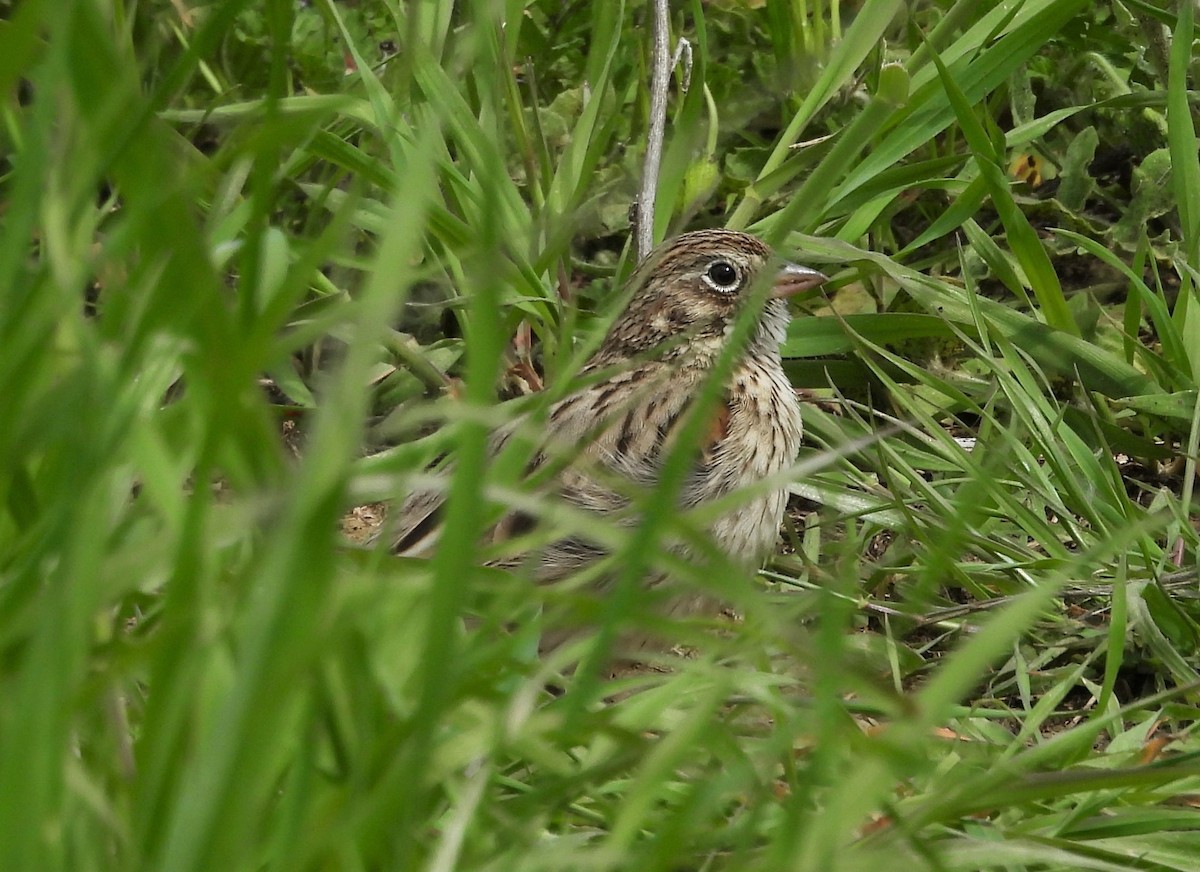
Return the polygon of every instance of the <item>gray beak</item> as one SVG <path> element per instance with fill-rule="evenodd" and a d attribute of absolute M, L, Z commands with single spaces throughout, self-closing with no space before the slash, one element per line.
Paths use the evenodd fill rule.
<path fill-rule="evenodd" d="M 828 277 L 816 270 L 791 263 L 785 263 L 774 281 L 770 296 L 774 298 L 786 298 L 807 290 L 815 288 L 828 281 Z"/>

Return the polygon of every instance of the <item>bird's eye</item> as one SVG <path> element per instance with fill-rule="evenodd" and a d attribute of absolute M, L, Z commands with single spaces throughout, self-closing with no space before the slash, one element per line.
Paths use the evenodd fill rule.
<path fill-rule="evenodd" d="M 739 279 L 738 270 L 731 264 L 723 260 L 717 260 L 710 265 L 705 276 L 711 286 L 720 291 L 728 291 L 734 289 Z"/>

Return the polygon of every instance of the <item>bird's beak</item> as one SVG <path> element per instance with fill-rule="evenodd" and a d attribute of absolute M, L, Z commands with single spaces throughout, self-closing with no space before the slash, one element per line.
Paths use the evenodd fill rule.
<path fill-rule="evenodd" d="M 828 281 L 828 277 L 817 270 L 786 262 L 776 277 L 770 294 L 771 298 L 786 298 L 810 289 L 815 288 Z"/>

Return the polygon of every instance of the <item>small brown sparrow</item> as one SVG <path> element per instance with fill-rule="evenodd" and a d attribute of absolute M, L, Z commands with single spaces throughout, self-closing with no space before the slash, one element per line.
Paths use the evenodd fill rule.
<path fill-rule="evenodd" d="M 682 508 L 692 508 L 777 474 L 794 462 L 800 445 L 802 426 L 799 403 L 782 367 L 779 347 L 790 319 L 786 297 L 826 282 L 826 277 L 813 269 L 773 260 L 770 249 L 753 236 L 731 230 L 705 230 L 682 235 L 657 247 L 632 274 L 630 300 L 582 371 L 594 381 L 551 406 L 534 465 L 575 452 L 553 481 L 559 497 L 577 508 L 632 525 L 628 485 L 653 487 L 677 427 L 721 355 L 739 312 L 753 297 L 751 287 L 771 281 L 769 294 L 746 343 L 738 355 L 678 498 Z M 788 494 L 781 488 L 742 501 L 710 523 L 711 540 L 729 556 L 750 566 L 764 559 L 776 543 Z M 408 557 L 428 554 L 436 538 L 442 494 L 428 491 L 413 494 L 399 510 L 393 550 Z M 544 546 L 527 557 L 538 580 L 555 581 L 604 556 L 604 547 L 577 533 Z M 493 540 L 530 527 L 529 518 L 510 515 L 490 530 Z M 679 614 L 706 608 L 707 598 L 694 596 L 671 602 L 670 612 Z M 493 441 L 498 452 L 512 432 L 510 427 Z"/>

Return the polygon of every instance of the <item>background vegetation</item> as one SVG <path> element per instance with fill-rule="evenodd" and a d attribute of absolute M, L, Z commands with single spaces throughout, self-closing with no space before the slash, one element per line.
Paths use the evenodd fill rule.
<path fill-rule="evenodd" d="M 611 680 L 600 664 L 614 628 L 646 619 L 634 588 L 592 607 L 597 633 L 544 663 L 535 656 L 538 614 L 589 606 L 585 597 L 477 566 L 476 533 L 500 504 L 535 500 L 511 463 L 485 462 L 486 429 L 515 407 L 537 410 L 568 385 L 632 264 L 627 239 L 648 121 L 649 8 L 642 2 L 30 0 L 0 3 L 0 150 L 0 869 L 1196 870 L 1200 863 L 1195 471 L 1200 427 L 1200 196 L 1192 4 L 1144 0 L 673 2 L 670 20 L 692 52 L 674 73 L 654 236 L 723 223 L 753 230 L 835 279 L 794 323 L 786 349 L 794 382 L 808 391 L 806 449 L 782 551 L 758 579 L 715 565 L 678 571 L 732 599 L 743 619 L 666 628 L 687 647 L 652 668 Z M 458 449 L 447 535 L 432 561 L 407 561 L 349 544 L 451 444 Z M 642 537 L 617 547 L 634 564 L 660 559 Z M 694 519 L 661 518 L 659 532 L 686 531 Z M 556 675 L 568 655 L 585 658 L 574 675 Z"/>

